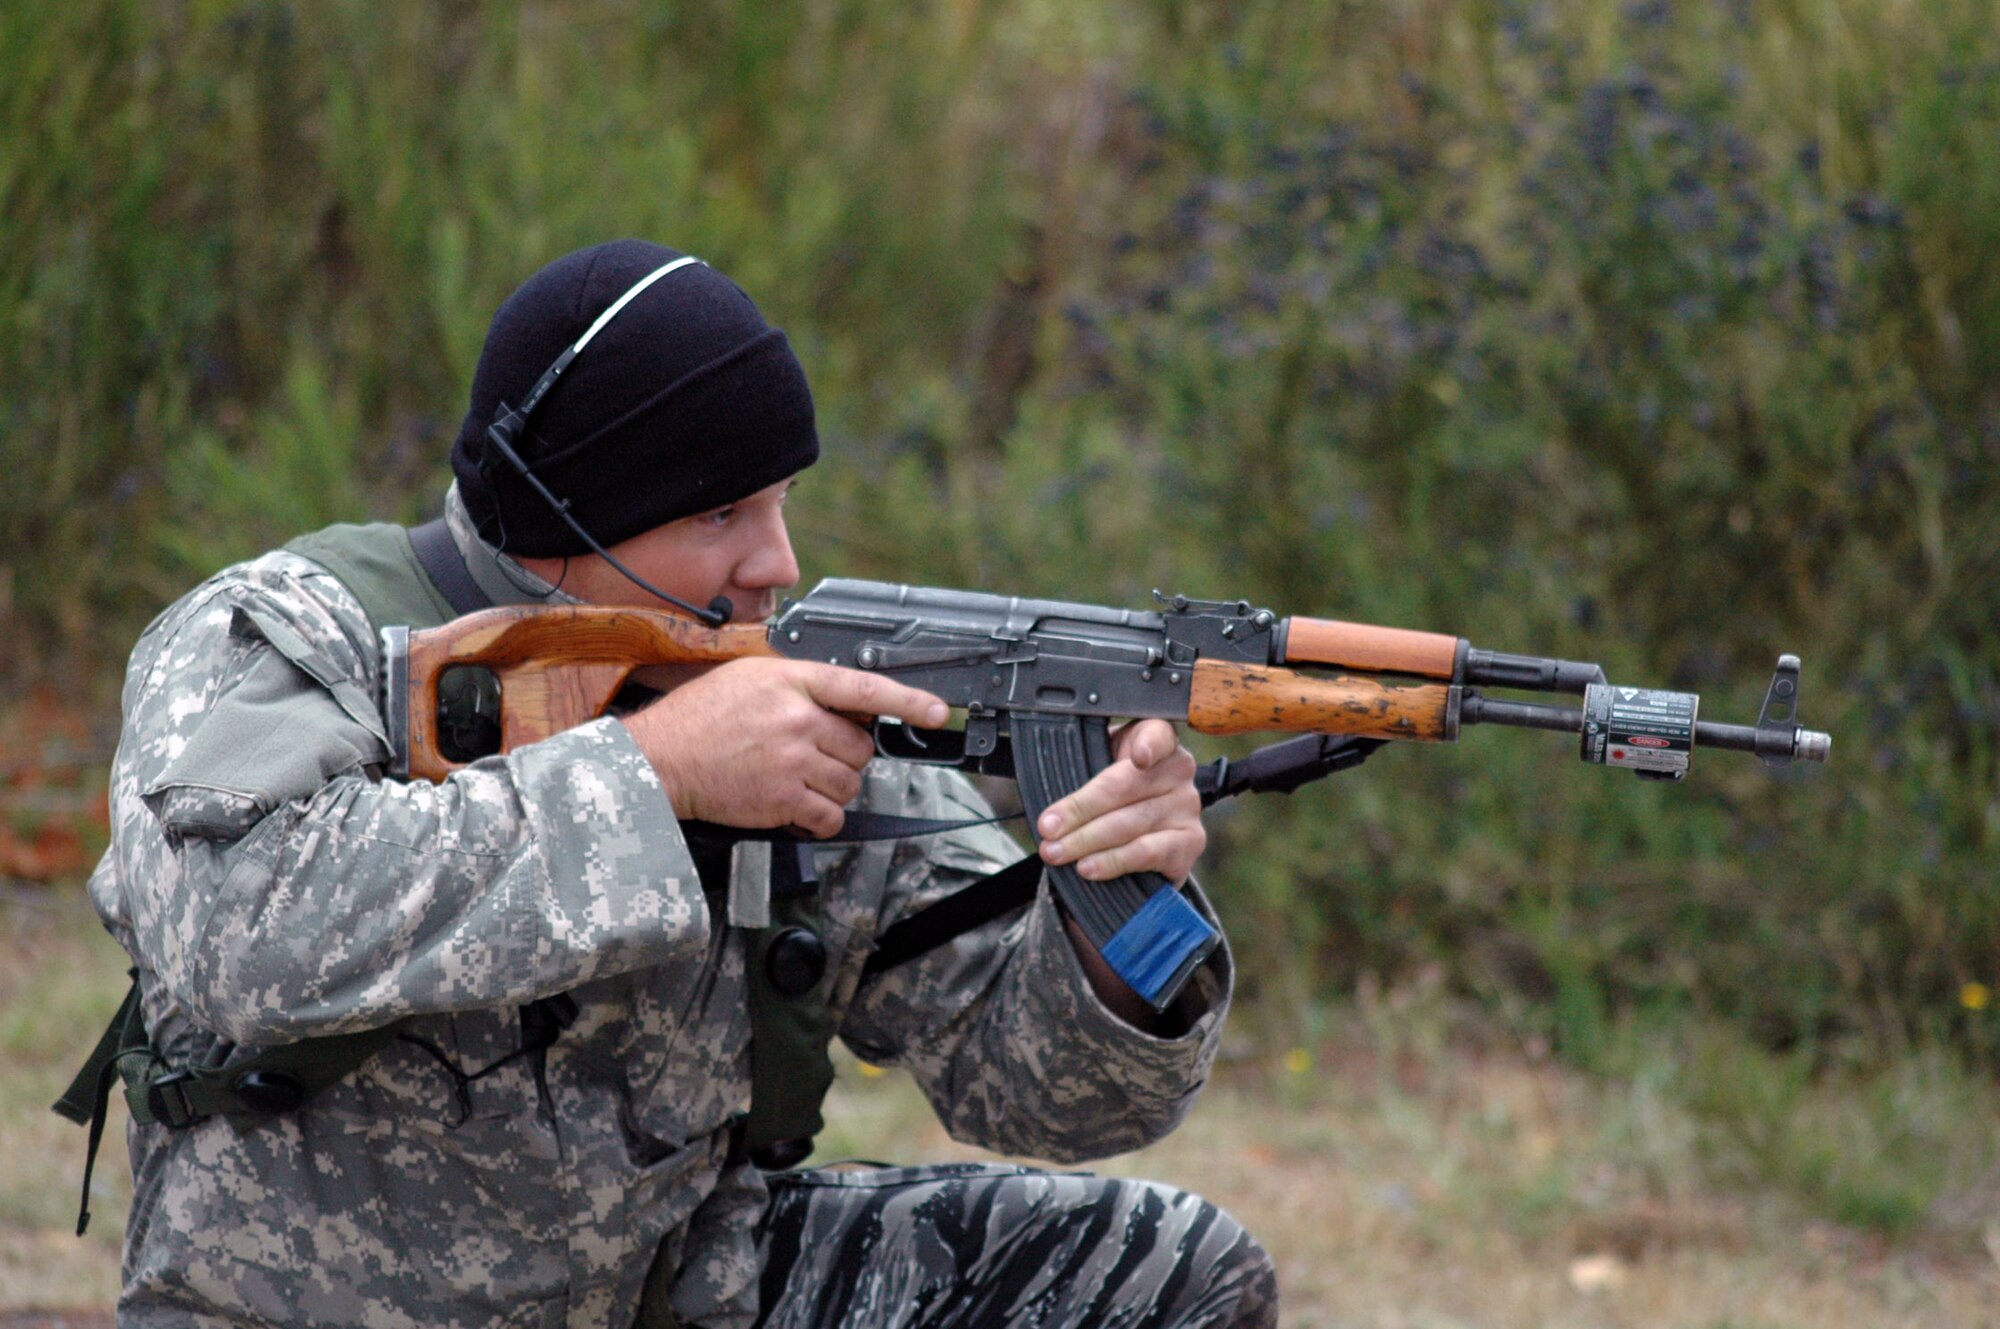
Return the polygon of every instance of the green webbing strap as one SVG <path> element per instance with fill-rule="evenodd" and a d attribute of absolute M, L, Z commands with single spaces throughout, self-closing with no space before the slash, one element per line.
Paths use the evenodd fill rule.
<path fill-rule="evenodd" d="M 772 897 L 770 925 L 750 933 L 747 955 L 751 1036 L 752 1095 L 743 1148 L 768 1168 L 784 1168 L 803 1160 L 824 1123 L 820 1108 L 835 1076 L 829 1047 L 835 1033 L 829 995 L 835 976 L 831 964 L 807 991 L 789 997 L 776 986 L 770 970 L 771 945 L 784 933 L 801 928 L 817 934 L 821 925 L 817 893 L 802 893 Z"/>
<path fill-rule="evenodd" d="M 127 970 L 132 981 L 120 1006 L 101 1035 L 95 1047 L 62 1096 L 52 1107 L 55 1112 L 78 1125 L 88 1125 L 98 1110 L 94 1105 L 108 1099 L 108 1082 L 103 1077 L 119 1052 L 124 1050 L 128 1026 L 137 1022 L 139 1006 L 136 970 Z M 144 1039 L 142 1031 L 138 1040 L 143 1045 Z"/>
<path fill-rule="evenodd" d="M 345 1035 L 329 1035 L 265 1050 L 216 1067 L 170 1068 L 151 1045 L 144 1027 L 136 970 L 126 996 L 91 1053 L 52 1110 L 89 1130 L 77 1235 L 86 1232 L 91 1178 L 106 1122 L 114 1075 L 124 1080 L 124 1099 L 133 1120 L 180 1130 L 210 1116 L 254 1119 L 294 1110 L 317 1092 L 348 1075 L 399 1035 L 396 1024 Z"/>
<path fill-rule="evenodd" d="M 87 1230 L 91 1177 L 106 1121 L 112 1076 L 122 1055 L 133 1047 L 146 1044 L 135 968 L 127 994 L 90 1055 L 60 1099 L 53 1106 L 54 1111 L 77 1124 L 90 1127 L 76 1235 L 83 1236 Z"/>
<path fill-rule="evenodd" d="M 125 1099 L 134 1121 L 180 1129 L 210 1116 L 257 1118 L 295 1110 L 320 1091 L 350 1074 L 398 1036 L 400 1026 L 392 1025 L 344 1035 L 320 1036 L 268 1049 L 217 1067 L 169 1068 L 155 1056 L 120 1058 L 117 1064 L 125 1083 Z"/>

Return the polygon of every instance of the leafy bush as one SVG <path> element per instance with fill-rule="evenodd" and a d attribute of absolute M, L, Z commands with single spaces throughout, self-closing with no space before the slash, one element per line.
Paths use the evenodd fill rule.
<path fill-rule="evenodd" d="M 1212 876 L 1254 989 L 1285 1001 L 1442 967 L 1469 994 L 1525 999 L 1571 1057 L 1605 1057 L 1620 1013 L 1702 1011 L 1775 1046 L 1846 1059 L 1942 1033 L 1990 1065 L 2000 1018 L 1963 995 L 2000 972 L 2000 684 L 2000 265 L 2000 38 L 1976 2 L 1604 6 L 1579 0 L 1053 7 L 540 3 L 503 17 L 476 6 L 128 5 L 95 2 L 0 26 L 1 203 L 0 302 L 15 353 L 0 359 L 0 591 L 9 675 L 106 674 L 143 618 L 200 571 L 333 516 L 416 516 L 435 496 L 486 318 L 513 284 L 556 253 L 616 234 L 646 234 L 714 259 L 790 330 L 812 372 L 831 458 L 800 496 L 807 569 L 1141 604 L 1153 587 L 1466 634 L 1486 646 L 1601 660 L 1614 678 L 1701 690 L 1708 718 L 1751 719 L 1779 650 L 1805 657 L 1805 720 L 1836 734 L 1834 765 L 1790 779 L 1711 753 L 1681 789 L 1579 769 L 1548 736 L 1475 731 L 1446 752 L 1388 751 L 1326 788 L 1218 813 Z"/>

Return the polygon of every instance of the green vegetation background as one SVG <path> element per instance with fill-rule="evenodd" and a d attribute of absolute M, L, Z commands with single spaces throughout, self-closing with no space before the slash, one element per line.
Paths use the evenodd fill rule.
<path fill-rule="evenodd" d="M 2000 1053 L 2000 886 L 2000 625 L 2000 26 L 1983 0 L 1354 0 L 685 4 L 9 3 L 0 6 L 0 678 L 81 681 L 108 702 L 128 643 L 149 615 L 206 572 L 329 520 L 430 514 L 487 318 L 522 277 L 573 246 L 634 234 L 700 253 L 736 278 L 791 335 L 813 377 L 829 454 L 797 501 L 808 578 L 831 572 L 1143 605 L 1153 588 L 1465 634 L 1490 647 L 1601 660 L 1615 679 L 1701 691 L 1707 717 L 1751 720 L 1779 652 L 1804 656 L 1804 720 L 1835 734 L 1833 765 L 1787 778 L 1715 752 L 1678 788 L 1586 768 L 1553 736 L 1479 729 L 1446 751 L 1391 750 L 1323 787 L 1218 813 L 1212 875 L 1252 994 L 1298 1021 L 1332 993 L 1443 984 L 1588 1067 L 1612 1059 L 1634 1025 L 1728 1029 L 1747 1043 L 1844 1065 L 1947 1042 L 1985 1070 Z"/>

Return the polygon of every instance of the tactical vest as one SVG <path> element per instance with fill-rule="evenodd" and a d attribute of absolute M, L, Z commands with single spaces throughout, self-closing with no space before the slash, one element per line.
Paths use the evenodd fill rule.
<path fill-rule="evenodd" d="M 823 1123 L 821 1105 L 834 1077 L 830 1054 L 832 969 L 819 942 L 820 902 L 808 850 L 800 849 L 794 867 L 790 846 L 773 846 L 776 865 L 768 926 L 747 930 L 746 963 L 752 1033 L 752 1103 L 742 1127 L 741 1148 L 762 1167 L 777 1170 L 803 1161 Z M 79 1236 L 87 1227 L 89 1179 L 101 1138 L 112 1074 L 124 1080 L 127 1106 L 136 1121 L 180 1128 L 217 1114 L 245 1120 L 297 1109 L 319 1090 L 348 1075 L 398 1036 L 400 1025 L 306 1040 L 260 1052 L 219 1067 L 172 1067 L 153 1049 L 142 1019 L 135 981 L 92 1054 L 54 1110 L 90 1129 Z M 365 611 L 374 630 L 400 624 L 419 629 L 440 626 L 458 615 L 420 562 L 407 528 L 391 524 L 339 525 L 295 539 L 284 548 L 318 564 L 343 583 Z M 459 735 L 498 734 L 497 726 L 477 713 L 494 695 L 468 678 L 441 691 L 444 731 Z M 532 1025 L 540 1026 L 539 1047 L 552 1043 L 576 1012 L 566 996 L 553 1004 L 555 1026 L 523 1007 L 524 1048 Z"/>
<path fill-rule="evenodd" d="M 821 1105 L 834 1077 L 829 1049 L 833 1031 L 829 1003 L 833 978 L 821 947 L 814 965 L 812 948 L 821 930 L 817 883 L 810 872 L 787 874 L 781 856 L 778 880 L 793 889 L 773 889 L 769 925 L 750 931 L 745 943 L 752 1035 L 752 1104 L 744 1126 L 743 1147 L 764 1166 L 783 1167 L 802 1161 L 823 1124 Z M 407 528 L 388 524 L 334 526 L 291 541 L 285 548 L 324 567 L 342 582 L 364 609 L 375 632 L 398 624 L 418 629 L 440 626 L 458 615 L 420 564 Z M 447 693 L 443 706 L 461 709 L 480 705 L 482 693 L 465 687 Z M 488 729 L 473 716 L 451 715 L 441 728 L 462 734 Z"/>

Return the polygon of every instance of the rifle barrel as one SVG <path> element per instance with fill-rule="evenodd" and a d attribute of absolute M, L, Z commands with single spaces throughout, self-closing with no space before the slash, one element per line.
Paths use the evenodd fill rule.
<path fill-rule="evenodd" d="M 1699 720 L 1695 725 L 1695 745 L 1751 752 L 1768 759 L 1826 762 L 1830 754 L 1831 735 L 1790 725 L 1765 728 Z M 1496 699 L 1475 694 L 1463 698 L 1460 724 L 1494 724 L 1576 734 L 1583 730 L 1583 710 L 1555 704 Z"/>
<path fill-rule="evenodd" d="M 1698 746 L 1708 746 L 1753 752 L 1766 759 L 1827 761 L 1830 754 L 1831 737 L 1828 733 L 1789 726 L 1761 729 L 1755 726 L 1698 721 L 1696 725 L 1696 742 Z"/>

